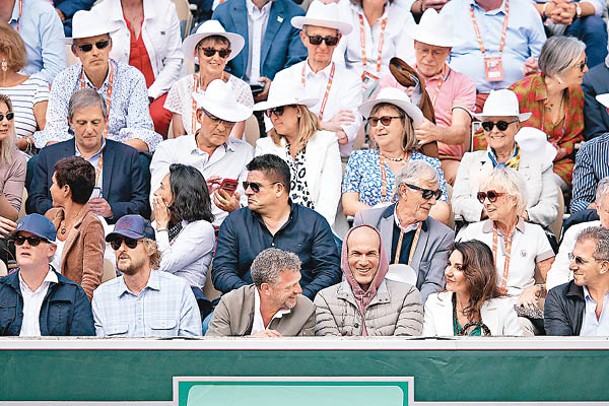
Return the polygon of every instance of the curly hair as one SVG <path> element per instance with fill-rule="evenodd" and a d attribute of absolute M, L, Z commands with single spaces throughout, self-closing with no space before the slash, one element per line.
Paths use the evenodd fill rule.
<path fill-rule="evenodd" d="M 252 263 L 250 270 L 253 281 L 256 287 L 260 288 L 263 283 L 273 285 L 278 279 L 281 272 L 289 271 L 292 272 L 299 272 L 301 267 L 301 262 L 298 256 L 293 253 L 274 248 L 268 248 L 258 254 Z"/>

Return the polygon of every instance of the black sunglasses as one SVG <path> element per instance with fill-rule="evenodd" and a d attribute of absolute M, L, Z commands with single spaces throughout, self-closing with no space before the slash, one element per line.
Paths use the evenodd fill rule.
<path fill-rule="evenodd" d="M 243 181 L 242 184 L 244 190 L 247 190 L 249 186 L 254 193 L 258 193 L 261 189 L 261 188 L 281 183 L 279 182 L 274 182 L 268 185 L 262 185 L 258 183 L 254 182 Z"/>
<path fill-rule="evenodd" d="M 103 40 L 95 43 L 95 44 L 89 44 L 77 45 L 77 48 L 81 51 L 86 53 L 92 51 L 93 47 L 93 45 L 95 45 L 96 48 L 100 50 L 104 49 L 110 44 L 110 40 Z"/>
<path fill-rule="evenodd" d="M 484 130 L 489 132 L 492 131 L 493 127 L 496 126 L 499 131 L 506 131 L 509 126 L 510 125 L 519 121 L 520 120 L 515 120 L 510 122 L 502 121 L 494 122 L 488 121 L 482 122 L 481 125 Z"/>
<path fill-rule="evenodd" d="M 266 110 L 265 113 L 267 116 L 267 117 L 271 118 L 271 115 L 274 114 L 278 117 L 281 117 L 284 113 L 286 107 L 295 107 L 295 105 L 290 105 L 288 106 L 281 106 Z"/>
<path fill-rule="evenodd" d="M 380 121 L 382 125 L 386 127 L 390 125 L 393 119 L 398 119 L 401 117 L 397 116 L 385 116 L 381 117 L 369 117 L 367 120 L 369 124 L 373 127 L 376 127 Z"/>
<path fill-rule="evenodd" d="M 23 245 L 26 240 L 28 241 L 29 245 L 33 247 L 37 247 L 41 242 L 48 242 L 44 239 L 36 236 L 28 237 L 26 237 L 21 235 L 17 235 L 12 238 L 12 240 L 16 246 L 20 246 Z"/>
<path fill-rule="evenodd" d="M 497 198 L 501 196 L 505 195 L 505 193 L 499 192 L 497 192 L 493 190 L 490 190 L 486 192 L 478 192 L 477 195 L 477 199 L 478 199 L 480 203 L 484 203 L 484 200 L 488 198 L 488 200 L 492 203 L 496 202 Z"/>
<path fill-rule="evenodd" d="M 224 49 L 216 49 L 212 47 L 208 47 L 204 48 L 199 48 L 203 53 L 206 57 L 213 57 L 217 52 L 219 56 L 219 57 L 223 59 L 227 58 L 231 53 L 231 49 L 226 48 Z"/>
<path fill-rule="evenodd" d="M 0 122 L 4 120 L 5 117 L 8 121 L 9 121 L 13 120 L 14 116 L 14 114 L 13 112 L 9 112 L 4 115 L 0 114 Z"/>
<path fill-rule="evenodd" d="M 433 198 L 439 199 L 442 195 L 442 191 L 438 189 L 436 190 L 431 190 L 422 188 L 415 185 L 405 183 L 404 185 L 411 189 L 415 190 L 420 191 L 422 192 L 422 196 L 425 200 L 429 200 Z"/>
<path fill-rule="evenodd" d="M 110 244 L 113 250 L 118 250 L 121 246 L 124 240 L 126 246 L 131 249 L 133 249 L 137 247 L 139 240 L 134 239 L 127 237 L 118 237 L 110 241 Z"/>
<path fill-rule="evenodd" d="M 201 109 L 204 113 L 214 124 L 219 125 L 220 123 L 224 123 L 227 127 L 231 127 L 237 124 L 236 123 L 236 122 L 229 121 L 221 119 L 212 115 L 204 109 Z"/>
<path fill-rule="evenodd" d="M 337 36 L 327 36 L 323 37 L 319 35 L 307 35 L 309 42 L 313 45 L 321 45 L 322 42 L 325 42 L 327 46 L 333 46 L 337 45 L 339 41 L 339 37 Z"/>

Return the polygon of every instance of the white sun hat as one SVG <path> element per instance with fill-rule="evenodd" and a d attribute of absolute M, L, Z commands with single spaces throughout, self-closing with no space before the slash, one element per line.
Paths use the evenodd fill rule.
<path fill-rule="evenodd" d="M 449 15 L 442 15 L 432 8 L 428 8 L 423 14 L 418 25 L 416 27 L 413 34 L 414 40 L 428 45 L 442 47 L 452 47 L 456 45 L 455 37 L 453 34 L 453 22 Z"/>
<path fill-rule="evenodd" d="M 252 114 L 252 109 L 238 102 L 234 94 L 234 92 L 230 84 L 226 83 L 220 79 L 216 79 L 209 83 L 204 93 L 193 93 L 192 96 L 195 100 L 197 104 L 197 109 L 201 108 L 219 119 L 232 122 L 240 122 L 249 118 Z"/>
<path fill-rule="evenodd" d="M 552 163 L 557 154 L 557 150 L 547 139 L 547 134 L 539 129 L 532 127 L 522 127 L 516 135 L 515 140 L 521 151 L 534 158 L 536 161 L 539 160 L 546 163 Z"/>
<path fill-rule="evenodd" d="M 108 18 L 95 11 L 78 10 L 73 16 L 72 21 L 72 35 L 71 39 L 80 39 L 93 37 L 108 34 L 110 33 L 110 29 L 108 21 Z"/>
<path fill-rule="evenodd" d="M 382 103 L 386 103 L 394 105 L 403 110 L 411 119 L 415 128 L 424 122 L 424 118 L 423 114 L 419 108 L 411 102 L 408 96 L 404 91 L 391 87 L 386 87 L 380 90 L 376 98 L 365 102 L 359 106 L 359 111 L 367 118 L 369 117 L 370 113 L 375 106 Z"/>
<path fill-rule="evenodd" d="M 244 46 L 245 42 L 244 38 L 240 34 L 227 32 L 218 20 L 208 20 L 201 24 L 195 33 L 188 36 L 184 41 L 182 45 L 183 52 L 186 59 L 193 62 L 198 63 L 198 59 L 196 55 L 196 47 L 199 42 L 205 38 L 212 36 L 221 36 L 226 38 L 230 43 L 231 53 L 226 60 L 227 62 L 236 57 L 240 53 Z"/>
<path fill-rule="evenodd" d="M 595 97 L 598 102 L 602 104 L 605 108 L 609 108 L 609 93 L 604 93 L 606 94 L 599 94 Z"/>
<path fill-rule="evenodd" d="M 308 25 L 325 27 L 337 29 L 343 36 L 348 35 L 352 30 L 352 25 L 349 23 L 341 20 L 337 3 L 324 4 L 322 1 L 314 0 L 310 5 L 306 14 L 306 16 L 296 16 L 291 19 L 291 25 L 298 29 L 303 29 L 303 25 Z"/>
<path fill-rule="evenodd" d="M 482 113 L 472 115 L 477 119 L 481 121 L 488 117 L 518 117 L 519 121 L 522 122 L 530 118 L 531 114 L 530 112 L 526 113 L 520 113 L 518 99 L 516 95 L 512 90 L 505 89 L 495 91 L 491 91 L 484 105 Z"/>
<path fill-rule="evenodd" d="M 277 107 L 293 105 L 303 105 L 309 108 L 314 107 L 318 101 L 316 98 L 306 98 L 304 94 L 304 89 L 299 85 L 289 85 L 286 80 L 286 83 L 272 82 L 267 100 L 254 104 L 254 111 L 263 111 Z"/>

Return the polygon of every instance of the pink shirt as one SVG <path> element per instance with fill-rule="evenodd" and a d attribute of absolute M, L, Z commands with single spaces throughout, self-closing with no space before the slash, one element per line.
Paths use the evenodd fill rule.
<path fill-rule="evenodd" d="M 467 76 L 453 70 L 446 66 L 443 72 L 426 80 L 426 89 L 434 104 L 436 124 L 441 127 L 450 127 L 452 120 L 452 112 L 455 107 L 465 108 L 469 111 L 473 111 L 475 105 L 476 91 L 475 82 Z M 460 160 L 465 151 L 463 145 L 447 145 L 438 141 L 439 153 L 441 157 L 453 157 Z M 399 84 L 393 75 L 389 74 L 382 77 L 380 80 L 377 92 L 384 87 L 393 87 L 406 91 L 405 87 Z"/>

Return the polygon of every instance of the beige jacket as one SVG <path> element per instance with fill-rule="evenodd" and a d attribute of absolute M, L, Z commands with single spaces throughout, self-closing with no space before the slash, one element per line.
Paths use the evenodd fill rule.
<path fill-rule="evenodd" d="M 379 287 L 376 295 L 367 308 L 365 315 L 366 328 L 369 336 L 420 336 L 423 328 L 423 310 L 420 293 L 416 288 L 408 284 L 385 279 Z M 317 308 L 317 324 L 315 330 L 316 335 L 321 336 L 362 336 L 362 318 L 347 280 L 340 283 L 321 290 L 315 298 L 315 304 Z"/>

